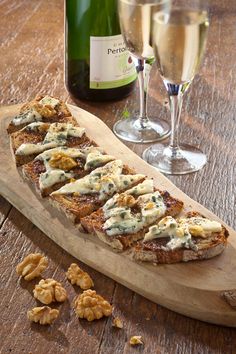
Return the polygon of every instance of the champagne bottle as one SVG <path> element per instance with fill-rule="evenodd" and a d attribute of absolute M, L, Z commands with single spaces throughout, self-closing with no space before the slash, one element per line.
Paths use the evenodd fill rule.
<path fill-rule="evenodd" d="M 65 5 L 65 75 L 66 85 L 69 92 L 73 98 L 86 99 L 96 101 L 119 99 L 128 95 L 134 87 L 136 76 L 136 72 L 134 64 L 125 46 L 120 30 L 117 9 L 117 0 L 66 0 Z"/>

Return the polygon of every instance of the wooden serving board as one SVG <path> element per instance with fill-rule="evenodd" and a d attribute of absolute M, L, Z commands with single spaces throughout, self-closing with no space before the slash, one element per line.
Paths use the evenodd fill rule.
<path fill-rule="evenodd" d="M 133 261 L 128 252 L 117 254 L 94 236 L 80 233 L 67 219 L 50 205 L 46 199 L 40 199 L 23 179 L 17 170 L 12 158 L 6 128 L 10 120 L 19 111 L 19 105 L 0 108 L 0 132 L 1 136 L 0 151 L 1 164 L 0 175 L 0 193 L 24 215 L 30 220 L 50 238 L 73 256 L 92 267 L 147 298 L 172 310 L 187 316 L 208 322 L 229 326 L 236 327 L 236 310 L 227 303 L 222 295 L 225 291 L 234 290 L 236 295 L 236 232 L 229 227 L 210 211 L 191 199 L 176 187 L 165 177 L 145 162 L 118 140 L 107 126 L 99 119 L 93 115 L 75 106 L 69 106 L 73 114 L 77 119 L 80 125 L 86 128 L 87 135 L 94 140 L 109 153 L 120 159 L 139 172 L 154 178 L 155 185 L 159 188 L 168 190 L 172 195 L 184 201 L 186 210 L 194 209 L 207 217 L 218 220 L 224 224 L 230 232 L 229 243 L 223 254 L 209 260 L 169 265 L 160 265 L 156 266 L 144 263 L 140 264 Z"/>

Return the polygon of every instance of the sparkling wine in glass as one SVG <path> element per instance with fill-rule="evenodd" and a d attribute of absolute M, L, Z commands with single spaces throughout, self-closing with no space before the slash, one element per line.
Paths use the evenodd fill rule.
<path fill-rule="evenodd" d="M 160 140 L 168 136 L 170 132 L 169 124 L 164 120 L 155 118 L 154 120 L 148 118 L 147 113 L 147 95 L 150 70 L 155 59 L 152 47 L 150 45 L 150 33 L 151 15 L 154 10 L 156 11 L 160 9 L 159 4 L 164 3 L 169 3 L 169 0 L 118 0 L 118 6 L 121 31 L 127 48 L 131 54 L 135 63 L 139 81 L 140 99 L 140 110 L 139 117 L 133 117 L 120 120 L 114 125 L 113 130 L 115 134 L 123 140 L 139 143 L 146 143 Z"/>
<path fill-rule="evenodd" d="M 198 148 L 185 144 L 179 144 L 178 137 L 178 129 L 181 112 L 183 96 L 190 85 L 199 67 L 203 54 L 205 46 L 209 23 L 208 18 L 208 14 L 205 8 L 207 1 L 195 0 L 175 0 L 168 8 L 164 8 L 160 11 L 154 13 L 152 17 L 152 43 L 158 68 L 168 93 L 171 112 L 171 131 L 170 144 L 156 144 L 145 150 L 143 156 L 144 159 L 164 173 L 169 174 L 184 174 L 196 171 L 202 168 L 205 164 L 207 160 L 205 154 L 201 152 Z"/>

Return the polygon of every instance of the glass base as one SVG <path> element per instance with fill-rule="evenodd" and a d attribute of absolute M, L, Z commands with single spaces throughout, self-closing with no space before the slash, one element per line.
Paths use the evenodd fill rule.
<path fill-rule="evenodd" d="M 198 148 L 185 144 L 180 145 L 179 148 L 173 148 L 166 144 L 155 144 L 144 151 L 143 155 L 143 159 L 163 173 L 173 175 L 181 175 L 186 174 L 200 170 L 206 163 L 207 161 L 206 155 L 200 150 Z"/>
<path fill-rule="evenodd" d="M 137 143 L 148 143 L 152 142 L 159 141 L 169 136 L 170 132 L 170 126 L 165 120 L 159 119 L 157 121 L 149 120 L 145 122 L 141 125 L 139 118 L 133 117 L 135 118 L 129 118 L 117 121 L 113 127 L 113 132 L 120 138 L 126 141 Z"/>

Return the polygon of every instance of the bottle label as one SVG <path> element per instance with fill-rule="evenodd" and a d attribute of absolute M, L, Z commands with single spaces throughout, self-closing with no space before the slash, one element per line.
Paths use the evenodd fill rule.
<path fill-rule="evenodd" d="M 90 89 L 107 89 L 119 87 L 126 85 L 131 82 L 135 80 L 137 75 L 135 67 L 132 59 L 124 43 L 122 35 L 114 35 L 116 36 L 98 37 L 90 36 Z"/>

